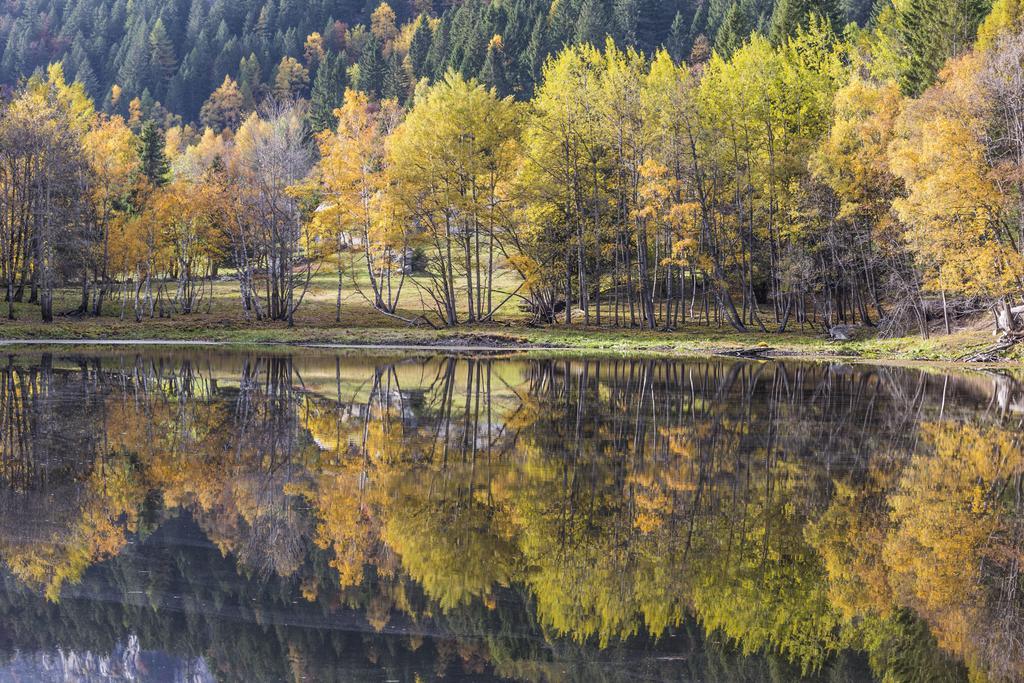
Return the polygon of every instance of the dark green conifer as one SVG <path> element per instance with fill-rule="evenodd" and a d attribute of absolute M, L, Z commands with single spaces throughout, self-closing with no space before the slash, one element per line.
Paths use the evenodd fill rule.
<path fill-rule="evenodd" d="M 163 131 L 151 120 L 146 120 L 143 125 L 138 138 L 137 146 L 143 175 L 155 186 L 165 185 L 169 180 L 170 166 L 165 154 L 165 139 Z"/>
<path fill-rule="evenodd" d="M 843 13 L 839 4 L 839 0 L 777 0 L 769 24 L 769 38 L 775 44 L 780 44 L 796 33 L 798 29 L 808 27 L 811 15 L 817 15 L 830 23 L 835 30 L 841 30 Z"/>
<path fill-rule="evenodd" d="M 425 17 L 421 16 L 411 39 L 408 53 L 414 77 L 418 79 L 428 75 L 427 70 L 427 61 L 433 37 L 433 33 Z"/>
<path fill-rule="evenodd" d="M 408 78 L 400 60 L 396 52 L 392 52 L 387 61 L 381 89 L 381 97 L 384 98 L 397 100 L 399 103 L 404 102 L 408 94 Z"/>
<path fill-rule="evenodd" d="M 329 52 L 325 56 L 317 70 L 312 89 L 307 119 L 312 132 L 317 133 L 324 130 L 334 128 L 337 122 L 333 112 L 343 104 L 346 76 L 341 56 L 336 53 Z"/>
<path fill-rule="evenodd" d="M 480 82 L 493 89 L 499 97 L 507 97 L 510 93 L 510 86 L 507 78 L 504 53 L 500 41 L 492 40 L 488 47 L 487 53 L 484 64 L 479 76 Z"/>
<path fill-rule="evenodd" d="M 599 47 L 604 45 L 605 39 L 611 29 L 609 14 L 604 0 L 584 0 L 574 38 L 575 43 L 589 43 Z"/>
<path fill-rule="evenodd" d="M 358 80 L 355 84 L 356 88 L 366 93 L 372 97 L 380 97 L 383 84 L 385 70 L 386 66 L 382 54 L 380 42 L 375 36 L 371 36 L 364 47 L 359 63 Z"/>

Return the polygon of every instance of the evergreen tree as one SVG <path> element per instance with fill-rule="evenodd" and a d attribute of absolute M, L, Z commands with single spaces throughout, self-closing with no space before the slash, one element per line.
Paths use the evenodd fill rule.
<path fill-rule="evenodd" d="M 598 46 L 603 46 L 610 28 L 609 15 L 604 0 L 583 0 L 582 8 L 576 30 L 574 43 L 588 43 Z"/>
<path fill-rule="evenodd" d="M 486 56 L 488 42 L 493 33 L 488 33 L 485 22 L 479 22 L 469 32 L 461 50 L 461 58 L 458 62 L 458 70 L 464 75 L 468 77 L 476 75 L 482 69 Z"/>
<path fill-rule="evenodd" d="M 934 82 L 936 75 L 948 58 L 962 54 L 971 47 L 979 24 L 989 10 L 989 3 L 985 0 L 915 0 L 902 2 L 895 5 L 894 29 L 904 63 L 900 80 L 901 87 L 906 94 L 917 95 Z"/>
<path fill-rule="evenodd" d="M 418 79 L 427 75 L 426 69 L 428 56 L 433 38 L 433 33 L 425 17 L 421 16 L 418 21 L 416 28 L 411 39 L 408 53 L 414 77 Z"/>
<path fill-rule="evenodd" d="M 408 78 L 400 60 L 399 60 L 397 52 L 392 52 L 387 61 L 381 89 L 381 97 L 387 99 L 393 99 L 401 103 L 405 100 L 408 94 Z"/>
<path fill-rule="evenodd" d="M 838 31 L 842 25 L 842 11 L 838 0 L 778 0 L 771 16 L 769 31 L 770 40 L 775 44 L 780 44 L 789 37 L 795 34 L 798 28 L 806 28 L 812 14 L 816 14 L 830 23 Z"/>
<path fill-rule="evenodd" d="M 170 166 L 165 154 L 165 138 L 161 129 L 151 120 L 146 120 L 142 126 L 138 139 L 137 147 L 141 164 L 141 171 L 145 178 L 155 186 L 161 186 L 169 182 Z"/>
<path fill-rule="evenodd" d="M 678 61 L 693 52 L 698 36 L 707 37 L 696 52 L 703 55 L 706 39 L 727 55 L 754 30 L 770 31 L 780 41 L 814 13 L 825 15 L 838 30 L 846 18 L 864 22 L 872 11 L 873 0 L 501 0 L 468 0 L 430 5 L 424 0 L 392 4 L 344 0 L 30 0 L 0 6 L 0 86 L 12 86 L 58 60 L 66 65 L 68 76 L 84 82 L 89 93 L 105 102 L 114 84 L 122 88 L 121 112 L 146 89 L 168 110 L 195 124 L 205 101 L 228 75 L 237 83 L 247 111 L 254 109 L 274 83 L 275 68 L 286 56 L 301 61 L 315 75 L 321 53 L 347 53 L 346 68 L 358 63 L 363 76 L 354 82 L 379 97 L 390 72 L 389 92 L 403 79 L 405 92 L 419 79 L 439 80 L 451 68 L 468 77 L 485 75 L 504 83 L 500 90 L 528 98 L 549 55 L 570 43 L 589 42 L 602 47 L 606 35 L 614 36 L 620 47 L 635 47 L 649 55 L 661 45 Z M 950 54 L 958 54 L 970 45 L 978 19 L 991 0 L 889 0 L 877 16 L 892 15 L 885 29 L 894 66 L 881 76 L 897 78 L 908 92 L 918 92 Z M 306 39 L 320 31 L 323 49 L 306 58 Z M 502 37 L 501 51 L 492 54 L 488 43 L 495 34 Z M 404 59 L 397 67 L 388 59 L 395 48 Z M 286 79 L 289 93 L 309 90 Z M 434 7 L 446 7 L 435 20 L 431 15 Z M 880 62 L 872 45 L 872 66 Z"/>
<path fill-rule="evenodd" d="M 559 46 L 572 43 L 581 12 L 581 6 L 582 0 L 558 0 L 553 6 L 553 10 L 550 17 L 550 23 L 547 29 L 547 37 L 550 45 Z"/>
<path fill-rule="evenodd" d="M 135 22 L 131 33 L 118 56 L 119 65 L 116 82 L 128 93 L 140 93 L 146 85 L 146 77 L 148 69 L 148 57 L 149 45 L 144 23 L 141 19 Z"/>
<path fill-rule="evenodd" d="M 254 109 L 263 96 L 264 89 L 259 61 L 254 53 L 250 53 L 249 57 L 240 60 L 238 82 L 245 110 L 250 111 Z"/>
<path fill-rule="evenodd" d="M 874 4 L 873 0 L 842 0 L 842 7 L 845 17 L 845 22 L 853 22 L 860 26 L 866 25 L 871 18 L 874 8 Z"/>
<path fill-rule="evenodd" d="M 532 30 L 527 48 L 524 55 L 524 66 L 530 80 L 527 89 L 528 93 L 532 93 L 535 86 L 540 83 L 543 65 L 549 51 L 545 17 L 542 15 L 536 19 Z"/>
<path fill-rule="evenodd" d="M 510 86 L 506 75 L 505 58 L 502 42 L 499 36 L 495 36 L 489 44 L 484 64 L 479 75 L 479 79 L 482 83 L 495 90 L 498 97 L 507 97 L 510 93 Z"/>
<path fill-rule="evenodd" d="M 157 19 L 149 35 L 150 56 L 149 61 L 153 82 L 160 94 L 164 92 L 166 85 L 177 69 L 177 59 L 175 55 L 174 47 L 168 34 L 162 19 Z"/>
<path fill-rule="evenodd" d="M 311 94 L 307 118 L 311 131 L 315 133 L 325 130 L 334 128 L 337 122 L 334 111 L 343 104 L 346 81 L 346 75 L 342 58 L 338 53 L 329 52 L 324 57 L 317 71 Z"/>
<path fill-rule="evenodd" d="M 677 12 L 671 25 L 669 35 L 665 43 L 665 47 L 675 62 L 681 62 L 685 59 L 687 52 L 687 38 L 686 34 L 687 30 L 681 12 Z"/>
<path fill-rule="evenodd" d="M 638 36 L 638 20 L 640 0 L 613 0 L 613 14 L 614 24 L 617 32 L 616 39 L 622 43 L 629 45 L 636 45 Z"/>
<path fill-rule="evenodd" d="M 380 42 L 376 37 L 371 35 L 363 49 L 359 63 L 358 78 L 356 88 L 374 97 L 379 97 L 382 90 L 386 65 L 383 58 Z"/>
<path fill-rule="evenodd" d="M 634 33 L 635 37 L 633 44 L 648 55 L 653 54 L 655 49 L 666 41 L 669 34 L 671 23 L 676 12 L 675 4 L 664 0 L 636 0 L 635 7 Z"/>
<path fill-rule="evenodd" d="M 448 39 L 451 28 L 451 14 L 446 12 L 433 33 L 424 68 L 426 76 L 436 79 L 441 78 L 447 68 L 448 50 Z"/>
<path fill-rule="evenodd" d="M 718 32 L 715 41 L 715 50 L 722 56 L 727 58 L 743 44 L 751 32 L 751 21 L 738 2 L 730 7 Z"/>
<path fill-rule="evenodd" d="M 688 41 L 691 45 L 691 50 L 696 41 L 698 36 L 703 36 L 706 40 L 710 32 L 708 22 L 710 10 L 709 6 L 710 4 L 709 0 L 698 0 L 698 5 L 691 21 L 688 36 Z"/>
<path fill-rule="evenodd" d="M 74 79 L 77 82 L 82 84 L 87 94 L 91 97 L 96 98 L 99 88 L 99 81 L 87 57 L 82 56 L 81 61 L 77 62 Z"/>
<path fill-rule="evenodd" d="M 188 41 L 193 42 L 197 39 L 204 26 L 206 13 L 207 4 L 206 0 L 192 0 L 185 26 L 185 36 Z"/>

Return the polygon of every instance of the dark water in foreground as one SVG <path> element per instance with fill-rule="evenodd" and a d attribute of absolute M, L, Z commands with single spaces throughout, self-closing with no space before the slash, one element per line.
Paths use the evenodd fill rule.
<path fill-rule="evenodd" d="M 1024 387 L 1004 376 L 792 362 L 480 359 L 431 356 L 354 356 L 302 351 L 293 356 L 151 349 L 143 351 L 27 353 L 0 357 L 0 680 L 313 681 L 525 680 L 530 681 L 913 681 L 1020 680 L 1024 675 L 1024 600 L 1019 569 L 1024 555 Z"/>

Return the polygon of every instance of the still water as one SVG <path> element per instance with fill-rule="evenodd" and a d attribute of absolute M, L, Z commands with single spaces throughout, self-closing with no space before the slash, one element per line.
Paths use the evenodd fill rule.
<path fill-rule="evenodd" d="M 1020 570 L 1024 552 L 1024 387 L 1010 376 L 822 363 L 357 355 L 302 350 L 293 355 L 157 349 L 19 351 L 0 360 L 0 680 L 153 681 L 791 681 L 1009 681 L 1024 678 L 1024 595 Z"/>

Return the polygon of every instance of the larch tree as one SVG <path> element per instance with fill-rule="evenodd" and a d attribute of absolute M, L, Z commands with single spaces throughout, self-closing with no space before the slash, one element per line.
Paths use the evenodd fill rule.
<path fill-rule="evenodd" d="M 223 83 L 214 91 L 203 105 L 200 111 L 200 121 L 203 126 L 210 128 L 217 132 L 227 129 L 233 130 L 237 128 L 241 121 L 245 105 L 243 96 L 236 82 L 229 76 L 225 76 Z"/>

